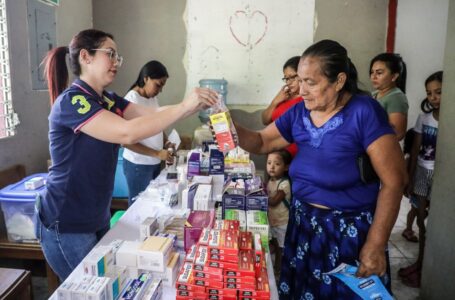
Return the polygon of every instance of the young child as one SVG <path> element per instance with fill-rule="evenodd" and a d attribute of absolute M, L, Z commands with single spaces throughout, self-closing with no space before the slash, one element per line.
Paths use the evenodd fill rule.
<path fill-rule="evenodd" d="M 278 281 L 281 268 L 281 258 L 289 216 L 289 208 L 291 201 L 291 185 L 287 173 L 292 157 L 286 150 L 280 150 L 268 154 L 266 168 L 269 179 L 267 185 L 267 189 L 269 197 L 268 208 L 268 215 L 271 234 L 272 237 L 271 246 L 275 253 L 274 271 L 275 275 Z"/>
<path fill-rule="evenodd" d="M 409 191 L 406 190 L 404 194 L 408 197 L 411 205 L 411 207 L 407 215 L 406 222 L 406 226 L 403 232 L 402 231 L 402 235 L 407 241 L 418 243 L 418 238 L 413 230 L 413 221 L 417 218 L 418 212 L 418 201 L 417 197 L 413 194 L 408 194 Z M 411 162 L 410 161 L 410 157 L 414 139 L 415 133 L 413 127 L 407 131 L 405 137 L 403 150 L 405 157 L 406 164 L 408 173 L 409 175 Z M 430 113 L 434 110 L 427 98 L 425 98 L 421 103 L 420 107 L 423 113 Z M 426 210 L 425 215 L 426 216 L 428 212 Z M 411 176 L 408 177 L 411 178 Z"/>
<path fill-rule="evenodd" d="M 436 149 L 436 143 L 438 130 L 439 110 L 441 98 L 441 94 L 443 71 L 438 71 L 427 78 L 425 85 L 427 95 L 427 99 L 432 108 L 431 112 L 420 114 L 417 120 L 414 128 L 415 136 L 411 152 L 410 165 L 410 182 L 408 188 L 408 195 L 416 195 L 418 207 L 417 222 L 419 229 L 419 252 L 417 260 L 415 263 L 405 268 L 401 268 L 398 272 L 404 284 L 413 287 L 420 287 L 421 271 L 424 256 L 425 236 L 425 226 L 424 221 L 431 196 L 432 181 L 434 170 L 434 164 Z"/>

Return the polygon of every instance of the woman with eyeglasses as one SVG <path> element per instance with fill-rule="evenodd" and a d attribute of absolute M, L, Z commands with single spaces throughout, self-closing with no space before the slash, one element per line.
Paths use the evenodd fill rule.
<path fill-rule="evenodd" d="M 173 159 L 172 152 L 166 150 L 175 146 L 169 142 L 165 133 L 162 131 L 155 135 L 147 138 L 136 144 L 130 145 L 124 145 L 125 149 L 123 153 L 123 170 L 127 181 L 129 197 L 127 205 L 131 206 L 136 196 L 141 192 L 145 190 L 149 183 L 159 175 L 161 170 L 161 161 L 168 161 Z M 167 69 L 160 61 L 149 61 L 140 70 L 138 77 L 125 96 L 128 101 L 158 110 L 165 108 L 159 106 L 157 96 L 163 89 L 169 76 Z"/>
<path fill-rule="evenodd" d="M 196 88 L 179 104 L 169 106 L 164 110 L 158 112 L 153 109 L 129 102 L 116 94 L 105 90 L 113 81 L 122 62 L 112 35 L 95 29 L 87 29 L 74 36 L 68 47 L 60 47 L 50 50 L 45 59 L 45 74 L 47 78 L 52 108 L 49 117 L 49 129 L 50 151 L 52 163 L 46 183 L 47 191 L 37 205 L 36 235 L 40 241 L 46 260 L 62 281 L 67 277 L 109 229 L 110 209 L 119 144 L 132 144 L 154 135 L 176 121 L 216 103 L 217 95 L 214 91 L 202 88 Z M 68 53 L 72 72 L 78 78 L 68 87 L 68 71 L 65 58 Z"/>
<path fill-rule="evenodd" d="M 282 79 L 285 84 L 262 114 L 262 121 L 264 125 L 268 125 L 276 120 L 290 108 L 294 105 L 304 100 L 299 94 L 299 87 L 297 71 L 298 65 L 300 60 L 300 56 L 294 56 L 287 60 L 283 67 L 283 72 L 284 76 Z M 293 157 L 294 157 L 298 150 L 296 144 L 294 143 L 285 148 Z"/>

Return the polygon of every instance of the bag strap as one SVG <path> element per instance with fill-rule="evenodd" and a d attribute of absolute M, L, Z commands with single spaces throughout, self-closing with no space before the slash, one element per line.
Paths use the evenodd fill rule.
<path fill-rule="evenodd" d="M 281 178 L 277 185 L 277 190 L 281 183 L 285 181 L 289 181 L 290 183 L 290 178 L 289 178 L 285 176 Z M 290 209 L 290 205 L 289 201 L 285 198 L 283 201 L 284 204 L 288 210 Z M 291 200 L 292 198 L 292 189 L 291 191 Z"/>

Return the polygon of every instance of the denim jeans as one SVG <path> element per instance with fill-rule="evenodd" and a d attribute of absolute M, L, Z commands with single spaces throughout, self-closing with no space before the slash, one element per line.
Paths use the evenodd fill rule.
<path fill-rule="evenodd" d="M 47 228 L 42 223 L 37 213 L 35 213 L 36 223 L 35 232 L 38 239 L 41 243 L 41 246 L 46 260 L 62 282 L 65 280 L 76 267 L 91 250 L 109 229 L 109 225 L 95 233 L 60 233 L 58 229 L 58 222 L 56 222 Z"/>
<path fill-rule="evenodd" d="M 146 189 L 149 184 L 151 180 L 155 179 L 160 173 L 161 169 L 161 164 L 151 165 L 145 165 L 135 164 L 125 159 L 123 161 L 123 169 L 126 179 L 128 187 L 129 194 L 128 205 L 131 206 L 134 201 L 133 199 L 140 193 Z"/>

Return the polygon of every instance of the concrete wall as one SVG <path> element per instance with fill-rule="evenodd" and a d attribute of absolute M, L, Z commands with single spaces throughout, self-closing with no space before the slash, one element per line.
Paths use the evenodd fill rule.
<path fill-rule="evenodd" d="M 387 22 L 387 18 L 388 0 L 373 0 L 369 1 L 359 0 L 349 0 L 347 1 L 316 1 L 316 21 L 314 41 L 316 42 L 323 39 L 332 39 L 341 43 L 348 51 L 349 56 L 356 67 L 359 74 L 360 87 L 371 91 L 369 76 L 369 68 L 370 60 L 377 54 L 385 51 L 385 45 Z"/>
<path fill-rule="evenodd" d="M 453 83 L 455 79 L 455 2 L 450 0 L 448 15 L 448 21 L 444 62 L 444 71 L 442 100 L 441 104 L 435 169 L 432 197 L 427 226 L 427 236 L 424 261 L 421 294 L 421 298 L 426 300 L 453 299 L 455 294 L 455 240 L 453 232 L 455 225 L 455 203 L 454 199 L 455 191 L 455 175 L 453 166 L 455 166 L 455 146 L 453 130 L 455 126 L 455 87 Z"/>
<path fill-rule="evenodd" d="M 7 1 L 8 30 L 10 34 L 9 43 L 10 47 L 12 96 L 14 109 L 18 115 L 21 122 L 17 129 L 17 135 L 0 140 L 0 168 L 5 168 L 14 164 L 24 164 L 28 174 L 47 170 L 46 162 L 49 157 L 48 146 L 48 123 L 49 103 L 47 91 L 33 91 L 31 84 L 29 49 L 28 40 L 27 9 L 27 0 Z M 56 9 L 57 29 L 57 44 L 67 44 L 71 36 L 82 28 L 91 27 L 91 0 L 82 1 L 61 1 L 60 7 Z"/>
<path fill-rule="evenodd" d="M 170 77 L 162 93 L 158 97 L 162 105 L 178 103 L 184 98 L 186 84 L 186 74 L 183 63 L 186 44 L 186 31 L 183 19 L 186 1 L 182 0 L 175 1 L 143 0 L 115 1 L 108 0 L 95 0 L 93 4 L 94 27 L 109 32 L 113 34 L 119 51 L 124 57 L 124 62 L 114 82 L 109 88 L 120 95 L 124 95 L 137 77 L 142 66 L 148 61 L 153 59 L 158 60 L 164 64 L 168 70 Z M 180 133 L 191 134 L 201 122 L 194 116 L 175 124 Z"/>
<path fill-rule="evenodd" d="M 94 27 L 113 33 L 119 48 L 125 59 L 124 64 L 115 81 L 110 88 L 120 94 L 124 93 L 135 79 L 141 66 L 150 59 L 158 59 L 164 63 L 168 69 L 170 77 L 163 92 L 159 97 L 162 104 L 178 103 L 184 96 L 186 79 L 186 73 L 183 66 L 184 52 L 186 45 L 186 32 L 183 20 L 185 1 L 132 0 L 124 1 L 97 0 L 93 2 Z M 347 47 L 354 62 L 359 70 L 361 80 L 369 86 L 368 73 L 369 60 L 376 54 L 384 51 L 387 10 L 387 0 L 366 1 L 358 0 L 346 1 L 316 1 L 317 26 L 314 41 L 326 38 L 336 39 Z M 194 129 L 201 124 L 195 115 L 174 125 L 181 134 L 192 135 Z M 256 112 L 249 115 L 247 123 L 256 128 L 260 127 L 260 113 Z M 243 110 L 251 112 L 262 107 L 258 106 L 251 107 L 246 106 Z M 232 108 L 243 109 L 238 104 Z"/>
<path fill-rule="evenodd" d="M 431 74 L 443 68 L 444 52 L 448 14 L 447 13 L 449 0 L 430 1 L 422 0 L 398 0 L 395 52 L 401 54 L 407 66 L 407 80 L 406 93 L 410 106 L 408 116 L 408 128 L 412 128 L 415 124 L 418 114 L 421 113 L 420 104 L 426 95 L 424 84 L 426 78 Z M 426 22 L 421 19 L 431 20 L 431 22 Z"/>

